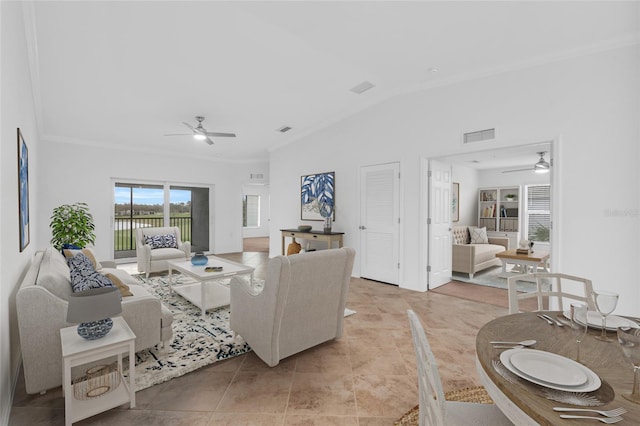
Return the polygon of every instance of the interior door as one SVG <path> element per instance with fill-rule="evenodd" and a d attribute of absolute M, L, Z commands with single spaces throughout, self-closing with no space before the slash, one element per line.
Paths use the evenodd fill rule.
<path fill-rule="evenodd" d="M 361 277 L 397 285 L 399 284 L 399 237 L 400 233 L 399 164 L 395 163 L 361 167 L 361 212 L 360 237 Z"/>
<path fill-rule="evenodd" d="M 429 165 L 429 193 L 428 224 L 429 246 L 428 255 L 429 259 L 428 266 L 428 288 L 432 289 L 449 282 L 451 278 L 452 258 L 451 223 L 452 206 L 451 201 L 452 179 L 451 164 L 430 160 Z"/>

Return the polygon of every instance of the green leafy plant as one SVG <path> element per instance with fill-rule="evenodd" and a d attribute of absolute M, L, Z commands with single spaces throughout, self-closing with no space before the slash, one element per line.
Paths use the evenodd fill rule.
<path fill-rule="evenodd" d="M 51 244 L 59 250 L 66 244 L 71 244 L 82 248 L 89 244 L 93 244 L 96 238 L 94 232 L 95 227 L 92 215 L 86 203 L 76 203 L 69 205 L 62 205 L 53 209 L 53 213 L 51 217 L 50 227 L 52 232 Z"/>
<path fill-rule="evenodd" d="M 534 241 L 543 242 L 548 242 L 550 239 L 550 229 L 547 227 L 543 225 L 538 223 L 536 228 L 532 236 L 531 236 Z"/>
<path fill-rule="evenodd" d="M 512 200 L 516 199 L 516 194 L 506 194 L 505 197 L 507 199 L 511 199 L 509 200 L 514 199 Z"/>

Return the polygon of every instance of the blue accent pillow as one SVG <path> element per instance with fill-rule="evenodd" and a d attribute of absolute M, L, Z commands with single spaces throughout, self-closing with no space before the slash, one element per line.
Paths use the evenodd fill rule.
<path fill-rule="evenodd" d="M 145 244 L 150 245 L 152 249 L 163 248 L 178 248 L 177 244 L 177 240 L 175 234 L 166 234 L 162 235 L 145 236 Z"/>
<path fill-rule="evenodd" d="M 78 292 L 94 288 L 109 287 L 114 287 L 114 283 L 105 276 L 95 270 L 92 262 L 87 256 L 80 252 L 68 260 L 70 271 L 71 283 L 73 292 Z"/>

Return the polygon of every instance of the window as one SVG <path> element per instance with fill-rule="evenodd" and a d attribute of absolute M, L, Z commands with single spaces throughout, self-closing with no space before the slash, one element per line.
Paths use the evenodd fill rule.
<path fill-rule="evenodd" d="M 525 186 L 526 196 L 526 204 L 525 208 L 526 218 L 526 239 L 538 242 L 549 242 L 550 236 L 551 221 L 550 202 L 550 185 L 530 185 Z"/>
<path fill-rule="evenodd" d="M 260 227 L 260 196 L 256 195 L 245 195 L 243 199 L 243 227 Z"/>

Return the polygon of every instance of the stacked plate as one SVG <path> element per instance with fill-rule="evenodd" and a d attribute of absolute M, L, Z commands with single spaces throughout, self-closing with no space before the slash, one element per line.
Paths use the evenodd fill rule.
<path fill-rule="evenodd" d="M 609 315 L 606 319 L 606 331 L 616 331 L 618 327 L 623 327 L 640 328 L 638 324 L 633 321 L 629 320 L 625 318 L 613 315 Z M 587 311 L 587 326 L 596 329 L 602 329 L 602 316 L 598 312 L 594 311 Z M 566 311 L 562 313 L 566 318 L 570 319 L 570 311 Z"/>
<path fill-rule="evenodd" d="M 583 365 L 565 357 L 553 353 L 531 349 L 511 349 L 505 351 L 500 355 L 500 359 L 504 366 L 519 377 L 536 384 L 558 390 L 572 392 L 591 392 L 601 387 L 601 379 L 592 371 Z"/>

